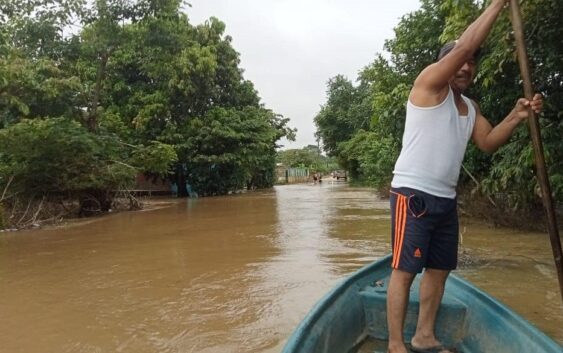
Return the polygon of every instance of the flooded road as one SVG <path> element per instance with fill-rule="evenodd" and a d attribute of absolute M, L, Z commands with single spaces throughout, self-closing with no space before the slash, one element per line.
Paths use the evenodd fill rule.
<path fill-rule="evenodd" d="M 173 201 L 172 205 L 160 209 L 115 214 L 67 227 L 0 234 L 0 353 L 120 352 L 198 352 L 202 353 L 279 352 L 292 331 L 316 301 L 349 273 L 390 252 L 388 200 L 379 200 L 372 190 L 325 182 L 321 185 L 280 186 L 270 190 L 233 196 Z M 548 235 L 485 227 L 465 220 L 462 224 L 464 262 L 456 272 L 503 301 L 559 342 L 563 344 L 563 313 Z"/>

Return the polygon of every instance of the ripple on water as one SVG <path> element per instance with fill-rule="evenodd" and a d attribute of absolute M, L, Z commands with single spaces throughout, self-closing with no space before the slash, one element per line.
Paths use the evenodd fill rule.
<path fill-rule="evenodd" d="M 373 190 L 323 184 L 319 185 L 286 186 L 263 192 L 175 202 L 171 207 L 139 213 L 135 212 L 116 214 L 99 221 L 50 231 L 32 231 L 0 236 L 2 299 L 0 303 L 0 353 L 87 352 L 196 352 L 200 353 L 237 352 L 275 353 L 280 351 L 286 339 L 314 304 L 346 276 L 390 250 L 388 200 L 378 199 Z M 563 343 L 563 316 L 550 249 L 544 235 L 463 223 L 463 244 L 458 273 L 520 313 L 550 335 Z"/>

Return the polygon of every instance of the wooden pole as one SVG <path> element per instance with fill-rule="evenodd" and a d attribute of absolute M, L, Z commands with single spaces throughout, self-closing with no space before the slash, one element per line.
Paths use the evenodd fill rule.
<path fill-rule="evenodd" d="M 528 121 L 535 156 L 536 172 L 537 177 L 541 190 L 542 200 L 546 215 L 549 235 L 558 276 L 560 290 L 562 301 L 563 299 L 563 268 L 561 244 L 557 224 L 556 217 L 551 194 L 551 189 L 546 169 L 539 124 L 537 117 L 532 109 L 528 107 L 530 114 Z M 523 28 L 521 13 L 518 0 L 510 0 L 510 13 L 516 44 L 518 58 L 524 89 L 524 94 L 526 99 L 531 100 L 534 94 L 534 91 L 532 86 Z"/>

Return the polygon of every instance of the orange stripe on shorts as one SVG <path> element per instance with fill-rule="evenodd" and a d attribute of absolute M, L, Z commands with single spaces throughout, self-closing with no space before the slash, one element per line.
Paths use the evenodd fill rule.
<path fill-rule="evenodd" d="M 398 268 L 404 238 L 406 221 L 407 216 L 406 211 L 407 213 L 406 197 L 402 195 L 398 194 L 397 202 L 396 206 L 395 219 L 395 240 L 393 256 L 392 268 Z"/>

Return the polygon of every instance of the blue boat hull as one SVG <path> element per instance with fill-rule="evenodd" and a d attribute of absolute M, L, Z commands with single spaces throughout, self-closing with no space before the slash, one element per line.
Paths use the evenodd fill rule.
<path fill-rule="evenodd" d="M 391 271 L 391 255 L 361 269 L 346 279 L 329 293 L 312 309 L 289 339 L 282 353 L 345 353 L 354 352 L 368 339 L 387 340 L 386 296 L 388 279 Z M 550 353 L 563 353 L 563 347 L 541 332 L 534 326 L 493 298 L 457 276 L 451 275 L 447 281 L 445 293 L 438 315 L 436 326 L 436 335 L 446 346 L 454 346 L 464 353 L 513 353 L 517 352 Z M 418 311 L 418 297 L 419 275 L 412 286 L 405 326 L 405 339 L 409 341 L 414 333 Z"/>

